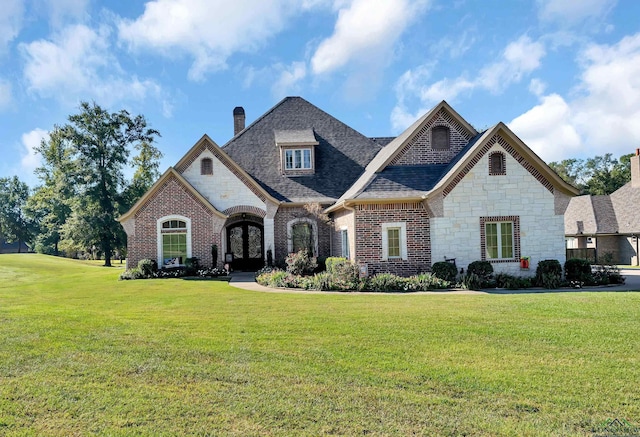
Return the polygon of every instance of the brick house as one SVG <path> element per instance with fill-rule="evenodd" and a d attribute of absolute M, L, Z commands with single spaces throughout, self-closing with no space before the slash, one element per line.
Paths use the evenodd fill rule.
<path fill-rule="evenodd" d="M 203 265 L 230 263 L 234 269 L 253 270 L 262 266 L 269 255 L 279 262 L 289 253 L 303 248 L 320 257 L 344 256 L 367 267 L 369 274 L 386 271 L 407 275 L 429 270 L 433 262 L 455 258 L 459 267 L 479 259 L 491 261 L 497 271 L 520 274 L 520 257 L 530 257 L 532 270 L 541 259 L 564 259 L 564 211 L 577 190 L 563 181 L 501 122 L 484 132 L 478 132 L 443 100 L 396 138 L 368 138 L 299 97 L 287 97 L 245 128 L 245 112 L 239 107 L 234 109 L 234 137 L 221 148 L 205 134 L 120 220 L 128 236 L 128 265 L 133 266 L 142 258 L 158 259 L 159 266 L 181 264 L 188 257 L 198 257 Z M 218 260 L 211 260 L 211 245 L 218 246 Z"/>
<path fill-rule="evenodd" d="M 583 195 L 572 198 L 565 215 L 565 231 L 568 249 L 592 249 L 594 253 L 593 261 L 601 260 L 606 253 L 611 255 L 613 263 L 627 265 L 640 265 L 640 261 L 638 256 L 640 231 L 640 212 L 638 206 L 640 202 L 640 149 L 636 149 L 636 155 L 631 157 L 631 181 L 610 195 Z M 587 252 L 577 251 L 582 254 Z"/>

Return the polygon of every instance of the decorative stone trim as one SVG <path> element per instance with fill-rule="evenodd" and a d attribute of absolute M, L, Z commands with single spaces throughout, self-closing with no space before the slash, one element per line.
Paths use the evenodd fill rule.
<path fill-rule="evenodd" d="M 222 213 L 228 216 L 230 216 L 243 213 L 250 214 L 263 218 L 266 216 L 266 211 L 254 206 L 246 205 L 240 205 L 234 206 L 222 211 Z"/>
<path fill-rule="evenodd" d="M 445 188 L 443 191 L 443 196 L 446 197 L 480 160 L 494 145 L 498 144 L 502 147 L 548 190 L 552 193 L 554 193 L 554 189 L 553 184 L 540 173 L 533 165 L 526 161 L 524 157 L 512 146 L 503 138 L 500 135 L 496 134 L 482 147 L 481 147 L 469 162 L 453 179 Z"/>
<path fill-rule="evenodd" d="M 520 232 L 520 220 L 519 216 L 491 216 L 487 217 L 480 217 L 480 227 L 481 249 L 481 261 L 488 261 L 492 263 L 508 263 L 519 262 L 521 257 L 521 246 L 520 241 L 521 237 Z M 505 259 L 487 259 L 486 254 L 486 239 L 485 224 L 494 222 L 513 222 L 514 258 Z"/>

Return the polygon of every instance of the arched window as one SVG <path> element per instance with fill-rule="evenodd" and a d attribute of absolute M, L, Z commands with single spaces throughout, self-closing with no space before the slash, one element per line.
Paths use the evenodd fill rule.
<path fill-rule="evenodd" d="M 294 253 L 305 249 L 311 256 L 317 256 L 318 250 L 318 240 L 317 223 L 313 220 L 306 218 L 301 218 L 299 219 L 295 219 L 289 222 L 287 227 L 288 235 L 288 249 L 289 253 Z"/>
<path fill-rule="evenodd" d="M 450 129 L 445 126 L 436 126 L 431 129 L 431 144 L 433 150 L 450 150 Z"/>
<path fill-rule="evenodd" d="M 185 264 L 186 258 L 191 257 L 191 223 L 190 219 L 180 216 L 168 216 L 162 218 L 157 221 L 157 234 L 158 262 L 159 266 L 164 267 L 180 266 Z"/>
<path fill-rule="evenodd" d="M 212 159 L 210 158 L 203 158 L 201 161 L 201 174 L 204 175 L 212 175 L 213 173 L 213 166 Z"/>
<path fill-rule="evenodd" d="M 506 175 L 506 161 L 504 153 L 500 152 L 492 152 L 489 157 L 489 175 Z"/>

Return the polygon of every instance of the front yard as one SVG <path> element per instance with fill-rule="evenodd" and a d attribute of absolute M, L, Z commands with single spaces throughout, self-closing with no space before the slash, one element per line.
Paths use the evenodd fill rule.
<path fill-rule="evenodd" d="M 604 432 L 608 419 L 625 419 L 632 426 L 640 426 L 640 353 L 640 293 L 569 293 L 506 295 L 288 294 L 257 293 L 233 288 L 223 282 L 153 279 L 141 281 L 117 281 L 122 269 L 98 267 L 81 262 L 37 255 L 0 255 L 0 434 L 7 435 L 363 435 L 590 435 Z"/>

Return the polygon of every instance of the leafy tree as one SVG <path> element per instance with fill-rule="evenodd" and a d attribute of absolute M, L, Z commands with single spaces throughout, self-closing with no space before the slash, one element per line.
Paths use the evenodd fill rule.
<path fill-rule="evenodd" d="M 159 132 L 148 127 L 145 118 L 140 115 L 133 117 L 125 110 L 110 113 L 94 103 L 82 102 L 80 106 L 80 113 L 69 117 L 69 123 L 62 128 L 62 136 L 72 145 L 77 165 L 78 187 L 78 202 L 73 211 L 73 220 L 67 220 L 64 234 L 78 242 L 83 242 L 85 247 L 98 246 L 105 258 L 105 266 L 111 266 L 111 250 L 122 246 L 126 237 L 116 218 L 121 210 L 124 202 L 122 192 L 125 186 L 124 167 L 127 165 L 131 147 L 150 151 L 149 156 L 157 156 L 152 145 Z"/>
<path fill-rule="evenodd" d="M 138 150 L 138 154 L 131 160 L 135 168 L 135 172 L 131 184 L 127 186 L 123 193 L 122 212 L 123 213 L 130 209 L 133 205 L 153 184 L 160 177 L 159 166 L 159 161 L 162 157 L 162 153 L 155 147 L 151 144 L 143 141 L 134 146 Z"/>
<path fill-rule="evenodd" d="M 76 194 L 77 178 L 78 172 L 73 149 L 69 142 L 65 140 L 63 131 L 57 125 L 50 134 L 48 140 L 43 140 L 36 150 L 42 156 L 42 166 L 36 169 L 36 174 L 43 184 L 37 187 L 27 203 L 27 212 L 39 225 L 39 231 L 35 241 L 36 251 L 55 255 L 59 255 L 59 245 L 62 238 L 62 228 L 72 211 L 73 200 Z"/>
<path fill-rule="evenodd" d="M 580 189 L 583 194 L 600 195 L 610 194 L 629 182 L 631 177 L 630 172 L 630 159 L 633 154 L 623 155 L 619 160 L 613 159 L 610 153 L 603 156 L 596 156 L 585 160 L 579 159 L 568 159 L 558 162 L 553 162 L 548 165 L 567 182 Z"/>
<path fill-rule="evenodd" d="M 26 183 L 20 181 L 16 175 L 12 177 L 0 178 L 0 233 L 5 240 L 10 243 L 16 242 L 20 243 L 24 242 L 30 245 L 33 234 L 33 228 L 32 223 L 25 214 L 25 208 L 29 195 L 29 188 Z M 20 245 L 18 250 L 20 251 Z"/>

